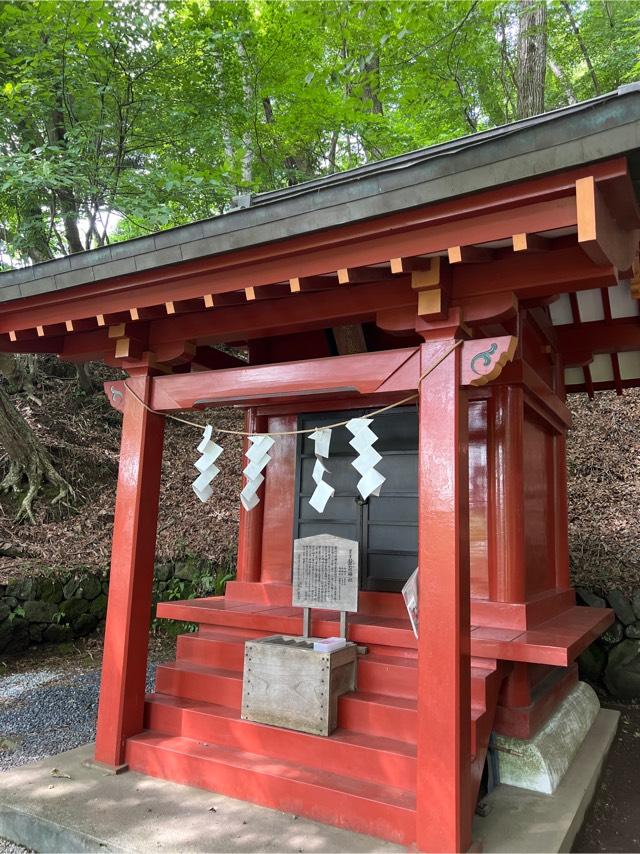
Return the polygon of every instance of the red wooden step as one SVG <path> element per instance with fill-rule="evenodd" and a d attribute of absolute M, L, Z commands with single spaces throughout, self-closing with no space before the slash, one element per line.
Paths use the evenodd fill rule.
<path fill-rule="evenodd" d="M 181 635 L 177 640 L 177 651 L 176 656 L 178 661 L 188 661 L 207 666 L 242 671 L 244 662 L 244 643 L 252 637 L 244 632 L 240 635 L 230 634 L 220 631 L 204 635 L 198 633 Z"/>
<path fill-rule="evenodd" d="M 169 662 L 157 666 L 156 673 L 156 692 L 168 695 L 223 705 L 240 709 L 242 693 L 242 674 L 236 671 L 214 668 L 188 662 Z"/>
<path fill-rule="evenodd" d="M 192 600 L 162 602 L 157 604 L 157 613 L 159 617 L 213 626 L 241 628 L 269 633 L 302 634 L 302 608 L 272 607 L 263 604 L 232 601 L 220 597 Z M 375 644 L 395 647 L 416 648 L 417 643 L 407 618 L 358 615 L 351 618 L 348 631 L 349 639 L 362 644 Z M 324 637 L 337 635 L 339 631 L 339 612 L 314 610 L 312 616 L 311 634 Z"/>
<path fill-rule="evenodd" d="M 415 839 L 415 797 L 409 791 L 306 767 L 276 759 L 219 745 L 204 744 L 188 738 L 144 732 L 127 740 L 126 761 L 130 769 L 153 776 L 222 793 L 226 795 L 310 818 L 405 845 L 411 845 Z"/>
<path fill-rule="evenodd" d="M 261 755 L 275 757 L 307 767 L 318 768 L 362 780 L 374 779 L 383 784 L 415 791 L 416 762 L 415 757 L 415 745 L 385 737 L 376 737 L 359 732 L 337 730 L 328 738 L 241 720 L 239 710 L 217 705 L 158 694 L 153 694 L 146 699 L 145 718 L 147 729 L 174 736 L 182 736 L 209 743 L 233 747 Z"/>
<path fill-rule="evenodd" d="M 394 697 L 389 695 L 358 691 L 342 695 L 338 704 L 338 724 L 340 728 L 384 738 L 392 732 L 395 738 L 415 745 L 417 740 L 417 703 L 415 698 Z M 471 706 L 471 751 L 474 756 L 477 749 L 477 728 L 485 713 L 484 707 Z"/>
<path fill-rule="evenodd" d="M 417 702 L 415 698 L 395 697 L 388 694 L 363 691 L 360 690 L 340 696 L 338 703 L 338 724 L 341 728 L 366 733 L 373 736 L 386 737 L 391 733 L 397 738 L 415 745 L 417 729 Z"/>
<path fill-rule="evenodd" d="M 187 634 L 179 639 L 179 660 L 174 663 L 166 663 L 158 666 L 156 677 L 156 690 L 160 693 L 240 707 L 242 691 L 241 679 L 244 653 L 244 645 L 242 641 L 220 635 L 215 638 L 205 638 Z M 417 663 L 415 659 L 399 656 L 370 654 L 358 657 L 357 686 L 359 691 L 414 699 L 417 695 Z M 471 706 L 486 708 L 487 680 L 494 678 L 496 671 L 489 667 L 471 666 Z"/>

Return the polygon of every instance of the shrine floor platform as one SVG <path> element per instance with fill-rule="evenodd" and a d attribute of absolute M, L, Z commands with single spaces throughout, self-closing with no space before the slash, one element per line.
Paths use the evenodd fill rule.
<path fill-rule="evenodd" d="M 93 745 L 86 746 L 0 774 L 0 836 L 36 851 L 118 851 L 303 852 L 391 852 L 405 850 L 401 846 L 206 791 L 150 777 L 130 771 L 116 776 L 86 763 L 93 756 Z M 552 852 L 569 851 L 593 794 L 618 722 L 618 712 L 602 710 L 554 797 L 500 785 L 489 797 L 491 814 L 474 820 L 474 838 L 482 843 L 484 854 L 495 852 Z M 69 777 L 51 777 L 53 767 Z"/>
<path fill-rule="evenodd" d="M 529 629 L 499 625 L 471 625 L 471 655 L 480 658 L 566 666 L 608 627 L 613 620 L 612 613 L 606 609 L 585 608 L 573 605 L 566 607 Z M 158 617 L 197 623 L 206 630 L 206 626 L 251 628 L 263 633 L 286 633 L 299 636 L 302 632 L 302 609 L 288 605 L 244 600 L 228 596 L 164 602 L 157 605 Z M 362 613 L 349 615 L 348 639 L 361 644 L 416 650 L 417 644 L 401 596 L 377 597 L 384 602 L 386 614 Z M 311 634 L 320 637 L 339 635 L 339 613 L 334 611 L 314 610 L 312 614 Z M 290 587 L 282 586 L 286 591 L 290 602 Z M 234 592 L 240 585 L 234 585 Z"/>

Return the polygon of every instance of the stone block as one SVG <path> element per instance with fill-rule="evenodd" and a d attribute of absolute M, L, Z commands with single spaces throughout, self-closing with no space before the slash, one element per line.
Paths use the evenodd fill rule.
<path fill-rule="evenodd" d="M 617 589 L 614 589 L 608 592 L 608 600 L 610 605 L 614 610 L 617 618 L 624 625 L 628 625 L 634 622 L 636 618 L 632 605 L 628 598 L 625 596 L 623 592 Z"/>
<path fill-rule="evenodd" d="M 640 639 L 625 639 L 610 651 L 604 680 L 607 688 L 614 696 L 626 702 L 634 702 L 640 700 Z"/>
<path fill-rule="evenodd" d="M 640 639 L 640 620 L 639 620 L 625 627 L 625 633 L 626 637 L 633 639 Z"/>
<path fill-rule="evenodd" d="M 42 641 L 43 633 L 46 627 L 45 623 L 31 623 L 29 626 L 29 636 L 31 641 L 35 643 L 41 643 Z"/>
<path fill-rule="evenodd" d="M 73 598 L 74 599 L 69 599 L 60 604 L 59 609 L 64 616 L 66 622 L 71 622 L 73 621 L 82 614 L 87 612 L 89 608 L 89 604 L 86 600 Z"/>
<path fill-rule="evenodd" d="M 8 582 L 7 589 L 7 595 L 18 600 L 24 601 L 32 598 L 34 584 L 33 580 L 29 578 L 23 579 L 15 579 Z"/>
<path fill-rule="evenodd" d="M 74 593 L 74 598 L 83 598 L 91 601 L 101 594 L 102 588 L 101 580 L 94 576 L 89 575 L 82 579 L 80 585 Z"/>
<path fill-rule="evenodd" d="M 616 620 L 612 626 L 601 636 L 601 641 L 608 646 L 613 646 L 623 640 L 624 636 L 624 627 L 620 621 Z"/>
<path fill-rule="evenodd" d="M 41 600 L 29 600 L 24 603 L 24 616 L 27 621 L 31 623 L 50 623 L 53 619 L 58 610 L 57 605 Z"/>
<path fill-rule="evenodd" d="M 192 580 L 198 574 L 199 570 L 198 561 L 189 559 L 175 563 L 175 576 L 180 579 L 185 580 Z"/>
<path fill-rule="evenodd" d="M 496 735 L 496 746 L 499 764 L 500 783 L 552 795 L 558 786 L 596 718 L 600 708 L 598 699 L 592 688 L 580 681 L 534 737 L 528 740 Z"/>
<path fill-rule="evenodd" d="M 3 620 L 5 621 L 0 622 L 0 652 L 4 651 L 12 635 L 13 630 L 12 627 L 12 622 L 8 619 Z"/>
<path fill-rule="evenodd" d="M 640 588 L 635 588 L 633 592 L 632 599 L 632 605 L 636 619 L 640 621 Z"/>
<path fill-rule="evenodd" d="M 159 581 L 164 582 L 168 581 L 172 577 L 174 572 L 174 566 L 170 563 L 162 563 L 160 564 L 156 564 L 154 571 L 155 578 Z"/>
<path fill-rule="evenodd" d="M 71 599 L 80 585 L 81 581 L 80 579 L 74 576 L 67 581 L 63 586 L 64 599 L 67 600 Z"/>
<path fill-rule="evenodd" d="M 12 610 L 17 606 L 18 602 L 18 601 L 15 597 L 11 596 L 5 596 L 3 600 L 4 604 L 5 604 Z"/>
<path fill-rule="evenodd" d="M 76 636 L 81 637 L 89 634 L 94 631 L 98 624 L 98 619 L 96 615 L 88 613 L 85 613 L 80 615 L 77 619 L 72 622 L 72 631 Z"/>
<path fill-rule="evenodd" d="M 42 578 L 38 580 L 36 587 L 36 598 L 49 602 L 57 604 L 63 601 L 64 597 L 63 589 L 63 585 L 61 581 L 57 579 L 47 578 Z"/>
<path fill-rule="evenodd" d="M 5 645 L 4 652 L 9 653 L 18 653 L 27 649 L 30 645 L 29 626 L 27 622 L 21 617 L 15 617 L 12 621 L 12 631 L 8 643 Z"/>
<path fill-rule="evenodd" d="M 577 588 L 576 591 L 578 597 L 584 605 L 603 608 L 606 607 L 606 603 L 604 599 L 585 588 Z"/>
<path fill-rule="evenodd" d="M 581 653 L 577 660 L 579 668 L 580 676 L 585 678 L 594 683 L 599 682 L 604 672 L 607 662 L 607 652 L 598 642 L 594 642 Z"/>
<path fill-rule="evenodd" d="M 43 642 L 55 644 L 67 641 L 72 637 L 72 632 L 70 627 L 65 625 L 52 624 L 44 629 L 43 636 Z"/>
<path fill-rule="evenodd" d="M 107 602 L 107 596 L 103 593 L 102 593 L 92 600 L 89 609 L 89 613 L 101 617 L 106 614 Z"/>
<path fill-rule="evenodd" d="M 7 604 L 3 601 L 0 601 L 0 623 L 6 619 L 9 615 L 11 610 Z"/>

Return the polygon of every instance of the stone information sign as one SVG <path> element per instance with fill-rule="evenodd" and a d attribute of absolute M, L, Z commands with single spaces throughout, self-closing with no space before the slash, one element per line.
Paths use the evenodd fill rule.
<path fill-rule="evenodd" d="M 358 542 L 325 534 L 294 540 L 293 587 L 292 603 L 294 606 L 354 612 L 358 611 Z"/>

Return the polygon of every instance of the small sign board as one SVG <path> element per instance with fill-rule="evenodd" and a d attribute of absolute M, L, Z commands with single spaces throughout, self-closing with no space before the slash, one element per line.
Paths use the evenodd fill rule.
<path fill-rule="evenodd" d="M 358 542 L 326 534 L 322 534 L 294 540 L 293 582 L 293 591 L 292 602 L 294 606 L 353 612 L 358 611 Z"/>

